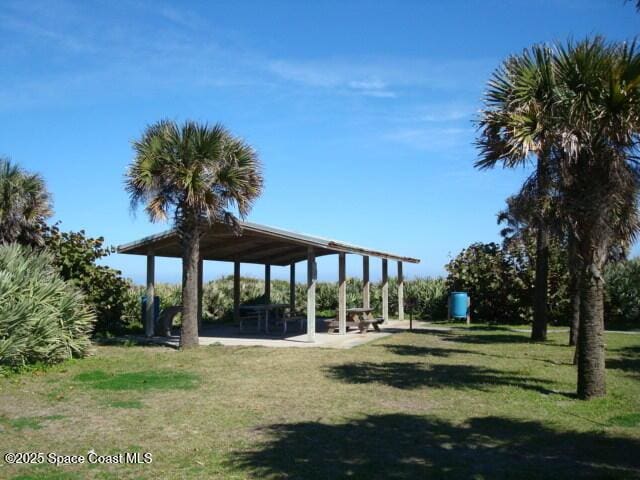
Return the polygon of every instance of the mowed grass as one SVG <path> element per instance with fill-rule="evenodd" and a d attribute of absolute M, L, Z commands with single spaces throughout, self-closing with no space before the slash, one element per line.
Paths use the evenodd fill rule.
<path fill-rule="evenodd" d="M 422 479 L 445 478 L 640 478 L 640 335 L 608 334 L 608 397 L 587 403 L 574 397 L 576 374 L 565 333 L 553 333 L 547 344 L 530 344 L 527 333 L 492 327 L 475 327 L 441 331 L 425 329 L 399 334 L 350 350 L 206 346 L 190 353 L 155 347 L 98 347 L 95 357 L 69 362 L 42 372 L 27 373 L 0 379 L 0 453 L 22 451 L 86 455 L 90 449 L 101 455 L 125 452 L 152 452 L 154 462 L 144 465 L 7 465 L 0 459 L 0 478 L 77 479 L 163 478 Z"/>
<path fill-rule="evenodd" d="M 102 390 L 125 391 L 130 390 L 179 390 L 197 388 L 199 378 L 196 374 L 189 372 L 180 372 L 163 370 L 159 370 L 128 372 L 105 372 L 102 370 L 95 370 L 78 374 L 75 378 L 76 381 L 83 382 L 88 386 L 95 389 Z"/>

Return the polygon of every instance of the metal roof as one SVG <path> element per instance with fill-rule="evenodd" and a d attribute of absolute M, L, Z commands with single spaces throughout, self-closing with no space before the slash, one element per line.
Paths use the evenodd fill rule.
<path fill-rule="evenodd" d="M 241 233 L 236 235 L 226 224 L 213 224 L 201 238 L 200 251 L 204 260 L 237 261 L 244 263 L 269 264 L 283 266 L 307 259 L 307 249 L 312 246 L 316 256 L 320 256 L 339 253 L 350 253 L 412 263 L 420 263 L 419 259 L 370 249 L 335 240 L 303 234 L 263 225 L 240 221 Z M 182 258 L 182 252 L 176 228 L 117 247 L 118 253 L 144 255 L 152 254 L 157 256 Z"/>

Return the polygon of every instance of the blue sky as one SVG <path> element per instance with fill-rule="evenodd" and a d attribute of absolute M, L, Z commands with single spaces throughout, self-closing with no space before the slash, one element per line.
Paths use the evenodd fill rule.
<path fill-rule="evenodd" d="M 0 10 L 0 153 L 44 176 L 54 197 L 55 217 L 67 231 L 83 229 L 115 246 L 168 228 L 167 224 L 151 224 L 142 212 L 132 216 L 122 178 L 132 155 L 131 143 L 148 124 L 163 118 L 223 123 L 259 150 L 267 185 L 249 220 L 422 258 L 422 264 L 405 266 L 405 276 L 440 275 L 448 258 L 473 241 L 499 241 L 496 214 L 528 173 L 523 170 L 478 172 L 472 167 L 475 159 L 473 123 L 488 76 L 503 58 L 534 43 L 601 34 L 612 40 L 632 39 L 640 29 L 640 14 L 622 0 L 422 1 L 335 1 L 123 2 L 1 1 Z M 112 255 L 105 261 L 136 281 L 144 279 L 144 257 Z M 160 281 L 179 281 L 181 273 L 178 260 L 159 260 L 156 273 Z M 337 257 L 319 260 L 319 279 L 335 279 Z M 204 270 L 207 279 L 232 272 L 232 265 L 208 262 Z M 360 275 L 360 257 L 347 258 L 349 275 Z M 286 269 L 274 268 L 274 278 L 288 278 Z M 242 273 L 261 275 L 261 268 L 247 266 Z M 377 277 L 379 261 L 372 263 L 372 274 Z"/>

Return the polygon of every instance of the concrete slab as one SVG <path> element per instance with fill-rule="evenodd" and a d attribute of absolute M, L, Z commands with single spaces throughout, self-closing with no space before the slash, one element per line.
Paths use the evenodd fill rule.
<path fill-rule="evenodd" d="M 308 342 L 306 333 L 300 334 L 296 332 L 286 336 L 268 335 L 262 333 L 240 332 L 238 326 L 232 325 L 206 326 L 198 339 L 201 346 L 213 345 L 234 346 L 258 346 L 280 348 L 292 347 L 297 348 L 327 348 L 346 349 L 365 344 L 388 336 L 398 332 L 407 331 L 409 327 L 409 321 L 397 321 L 391 320 L 381 326 L 381 331 L 377 332 L 372 329 L 362 335 L 356 330 L 351 330 L 345 335 L 323 331 L 316 331 L 316 342 Z M 146 341 L 178 347 L 179 343 L 179 334 L 169 337 L 152 337 Z M 414 327 L 418 327 L 418 322 L 414 321 Z M 320 324 L 318 330 L 323 329 Z"/>

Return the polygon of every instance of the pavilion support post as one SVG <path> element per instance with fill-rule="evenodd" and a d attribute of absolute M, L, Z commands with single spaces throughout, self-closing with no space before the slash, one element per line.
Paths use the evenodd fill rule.
<path fill-rule="evenodd" d="M 145 335 L 149 337 L 153 336 L 155 332 L 154 317 L 155 283 L 155 255 L 151 252 L 147 254 L 147 271 L 146 294 L 146 303 L 144 323 L 145 325 Z"/>
<path fill-rule="evenodd" d="M 271 265 L 267 264 L 265 266 L 265 288 L 264 292 L 265 304 L 269 304 L 270 302 L 271 290 Z"/>
<path fill-rule="evenodd" d="M 291 263 L 290 268 L 290 315 L 293 316 L 295 315 L 296 297 L 296 282 L 295 263 Z"/>
<path fill-rule="evenodd" d="M 233 308 L 234 322 L 237 324 L 240 320 L 240 262 L 235 260 L 234 265 L 234 272 L 233 295 Z"/>
<path fill-rule="evenodd" d="M 369 256 L 363 256 L 363 287 L 362 294 L 363 304 L 363 308 L 370 308 L 370 290 L 369 267 Z"/>
<path fill-rule="evenodd" d="M 388 263 L 387 259 L 382 259 L 382 314 L 384 322 L 388 322 L 389 318 L 388 301 L 389 301 L 388 288 Z"/>
<path fill-rule="evenodd" d="M 316 294 L 317 268 L 315 258 L 315 253 L 313 247 L 308 247 L 307 264 L 307 340 L 310 342 L 315 342 L 316 324 L 315 326 L 316 314 Z"/>
<path fill-rule="evenodd" d="M 403 321 L 404 319 L 404 286 L 403 269 L 403 265 L 402 261 L 397 261 L 397 278 L 398 290 L 397 294 L 398 298 L 398 320 Z"/>
<path fill-rule="evenodd" d="M 339 253 L 339 262 L 338 303 L 338 314 L 339 334 L 343 335 L 346 334 L 346 253 Z"/>
<path fill-rule="evenodd" d="M 202 257 L 200 258 L 198 264 L 197 293 L 197 307 L 198 329 L 199 333 L 202 329 L 203 319 L 203 267 L 204 266 Z"/>

